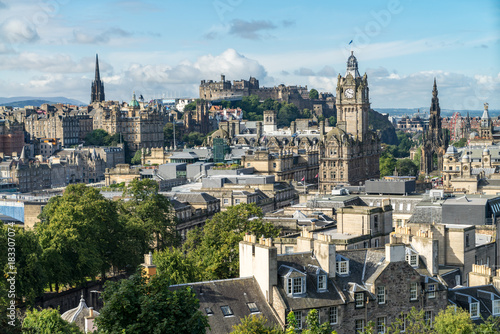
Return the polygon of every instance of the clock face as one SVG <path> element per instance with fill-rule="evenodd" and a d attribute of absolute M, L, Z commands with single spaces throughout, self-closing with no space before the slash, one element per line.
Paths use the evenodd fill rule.
<path fill-rule="evenodd" d="M 346 98 L 352 98 L 354 96 L 354 92 L 353 89 L 349 88 L 350 89 L 346 89 L 344 93 Z"/>

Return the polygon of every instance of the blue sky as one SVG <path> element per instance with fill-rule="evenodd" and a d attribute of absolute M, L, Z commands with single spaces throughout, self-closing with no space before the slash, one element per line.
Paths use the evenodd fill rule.
<path fill-rule="evenodd" d="M 147 99 L 161 96 L 197 97 L 199 81 L 203 79 L 219 80 L 222 72 L 229 81 L 256 76 L 263 87 L 281 84 L 306 86 L 334 93 L 337 73 L 344 74 L 351 41 L 362 73 L 367 71 L 370 88 L 372 107 L 377 108 L 429 107 L 433 77 L 437 77 L 441 107 L 448 109 L 481 109 L 484 102 L 488 102 L 491 109 L 500 109 L 500 0 L 460 1 L 395 0 L 379 1 L 262 1 L 258 0 L 152 1 L 0 0 L 0 96 L 64 96 L 88 102 L 94 72 L 95 52 L 99 55 L 107 100 L 129 100 L 133 90 Z"/>

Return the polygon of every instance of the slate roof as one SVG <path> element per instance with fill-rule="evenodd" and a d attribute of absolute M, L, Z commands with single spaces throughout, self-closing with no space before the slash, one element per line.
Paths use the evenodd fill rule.
<path fill-rule="evenodd" d="M 214 201 L 218 201 L 218 199 L 204 192 L 200 193 L 195 192 L 191 193 L 177 193 L 170 192 L 172 193 L 166 193 L 166 195 L 181 202 L 186 202 L 191 204 L 194 203 L 204 203 L 202 204 L 209 203 Z"/>
<path fill-rule="evenodd" d="M 328 279 L 327 291 L 323 292 L 318 292 L 315 273 L 317 268 L 321 268 L 316 258 L 311 256 L 312 252 L 305 252 L 306 253 L 282 254 L 278 255 L 278 290 L 288 309 L 295 310 L 318 308 L 341 304 L 343 303 L 343 298 L 333 280 Z M 306 293 L 297 298 L 291 297 L 287 295 L 284 289 L 282 275 L 288 272 L 287 267 L 294 268 L 307 275 L 306 282 Z"/>
<path fill-rule="evenodd" d="M 483 319 L 487 319 L 493 313 L 493 300 L 500 300 L 500 292 L 492 285 L 481 285 L 483 286 L 465 287 L 459 287 L 448 290 L 448 298 L 450 302 L 468 311 L 470 311 L 469 307 L 470 303 L 479 302 L 480 308 L 480 315 Z M 482 322 L 481 318 L 477 319 L 471 319 L 475 322 Z"/>
<path fill-rule="evenodd" d="M 188 286 L 192 288 L 200 302 L 200 309 L 204 315 L 208 315 L 210 329 L 206 333 L 229 333 L 233 331 L 233 325 L 239 324 L 241 319 L 251 314 L 262 315 L 268 320 L 268 325 L 278 325 L 272 310 L 266 301 L 255 278 L 243 278 L 191 283 L 171 286 L 172 289 Z M 234 315 L 225 316 L 222 311 L 221 306 L 229 306 Z M 252 314 L 247 303 L 255 303 L 258 308 L 259 312 Z M 207 314 L 207 307 L 211 310 L 212 314 Z"/>

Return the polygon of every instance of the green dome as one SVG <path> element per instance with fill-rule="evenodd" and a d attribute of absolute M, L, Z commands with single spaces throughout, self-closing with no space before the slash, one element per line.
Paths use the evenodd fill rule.
<path fill-rule="evenodd" d="M 139 108 L 140 106 L 137 100 L 136 101 L 136 96 L 134 91 L 132 99 L 129 104 L 129 106 L 135 108 Z"/>

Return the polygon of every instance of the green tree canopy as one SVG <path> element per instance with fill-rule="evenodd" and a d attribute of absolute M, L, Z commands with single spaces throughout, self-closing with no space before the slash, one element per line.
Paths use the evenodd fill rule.
<path fill-rule="evenodd" d="M 131 160 L 131 164 L 133 165 L 137 165 L 141 164 L 142 152 L 142 150 L 140 149 L 138 150 L 137 150 Z"/>
<path fill-rule="evenodd" d="M 404 329 L 406 334 L 411 334 L 432 333 L 431 323 L 425 321 L 425 311 L 422 309 L 418 310 L 413 306 L 409 313 L 404 318 L 402 314 L 397 319 L 397 320 L 388 326 L 386 332 L 389 333 L 400 333 Z"/>
<path fill-rule="evenodd" d="M 111 135 L 103 129 L 95 129 L 87 134 L 85 138 L 85 146 L 113 146 L 117 145 L 120 141 L 120 134 L 118 133 Z"/>
<path fill-rule="evenodd" d="M 157 267 L 157 275 L 161 275 L 171 282 L 171 284 L 181 284 L 199 281 L 202 279 L 203 269 L 197 266 L 193 258 L 186 256 L 180 249 L 174 248 L 167 248 L 161 251 L 155 251 L 153 255 L 153 262 Z"/>
<path fill-rule="evenodd" d="M 74 323 L 69 323 L 61 318 L 61 315 L 57 309 L 47 309 L 39 310 L 33 309 L 35 310 L 28 310 L 22 324 L 23 333 L 38 334 L 51 334 L 55 333 L 64 334 L 83 334 Z"/>
<path fill-rule="evenodd" d="M 336 126 L 337 120 L 335 116 L 331 116 L 327 119 L 329 120 L 329 125 L 332 126 Z"/>
<path fill-rule="evenodd" d="M 199 132 L 194 131 L 186 134 L 182 137 L 182 141 L 184 141 L 187 146 L 190 147 L 198 146 L 202 145 L 202 144 L 205 139 L 207 137 Z"/>
<path fill-rule="evenodd" d="M 184 112 L 189 111 L 195 110 L 196 108 L 197 100 L 195 100 L 191 102 L 184 107 Z"/>
<path fill-rule="evenodd" d="M 173 291 L 169 288 L 170 282 L 160 275 L 153 276 L 148 281 L 138 273 L 133 275 L 128 279 L 124 279 L 117 282 L 107 282 L 102 297 L 105 305 L 100 311 L 100 316 L 95 319 L 100 333 L 110 334 L 133 333 L 148 333 L 152 334 L 175 333 L 204 334 L 209 326 L 207 317 L 199 311 L 199 302 L 191 288 L 185 287 Z"/>
<path fill-rule="evenodd" d="M 396 170 L 398 171 L 398 175 L 401 176 L 416 176 L 418 172 L 419 168 L 415 165 L 414 161 L 408 158 L 404 158 L 406 159 L 398 159 L 396 163 Z"/>
<path fill-rule="evenodd" d="M 263 215 L 261 209 L 254 204 L 240 204 L 238 205 L 229 207 L 226 211 L 216 213 L 212 219 L 205 224 L 203 231 L 195 230 L 189 232 L 184 248 L 188 254 L 198 261 L 198 266 L 204 269 L 204 279 L 218 279 L 233 278 L 239 276 L 239 242 L 243 240 L 243 237 L 246 232 L 252 233 L 258 236 L 264 235 L 264 237 L 275 237 L 279 234 L 279 230 L 270 223 L 264 223 L 261 219 Z"/>
<path fill-rule="evenodd" d="M 176 246 L 180 243 L 180 238 L 176 229 L 176 219 L 174 211 L 168 198 L 158 193 L 158 183 L 150 179 L 140 180 L 136 179 L 129 183 L 124 193 L 124 199 L 120 203 L 120 212 L 124 218 L 132 225 L 144 230 L 147 235 L 147 240 L 149 240 L 150 247 L 160 250 L 170 246 Z"/>
<path fill-rule="evenodd" d="M 454 334 L 458 333 L 463 334 L 470 334 L 474 333 L 474 325 L 470 317 L 470 313 L 459 307 L 456 308 L 452 306 L 448 306 L 446 310 L 441 310 L 434 320 L 434 328 L 438 334 Z"/>
<path fill-rule="evenodd" d="M 164 136 L 164 141 L 165 145 L 169 146 L 173 146 L 174 142 L 174 127 L 173 123 L 168 123 L 164 126 L 163 130 Z M 177 143 L 182 140 L 181 133 L 181 127 L 176 125 L 175 130 L 175 135 L 176 141 Z"/>
<path fill-rule="evenodd" d="M 127 226 L 127 222 L 119 217 L 117 213 L 116 203 L 103 197 L 97 189 L 80 184 L 68 186 L 62 196 L 52 197 L 40 215 L 41 222 L 34 226 L 43 250 L 42 257 L 47 276 L 50 283 L 55 283 L 58 290 L 58 284 L 71 284 L 83 282 L 86 277 L 94 277 L 99 273 L 104 280 L 107 271 L 112 266 L 122 269 L 131 266 L 137 266 L 137 257 L 132 256 L 132 250 L 140 248 L 144 241 L 136 229 Z"/>
<path fill-rule="evenodd" d="M 453 144 L 452 142 L 452 145 L 458 148 L 460 148 L 464 147 L 467 143 L 467 138 L 464 137 L 459 140 L 454 142 Z"/>
<path fill-rule="evenodd" d="M 319 94 L 317 90 L 313 88 L 309 92 L 309 99 L 317 99 L 319 98 Z"/>
<path fill-rule="evenodd" d="M 253 315 L 249 315 L 241 320 L 241 323 L 233 326 L 232 334 L 283 334 L 282 330 L 277 326 L 267 326 L 267 319 L 261 315 L 257 316 Z"/>

